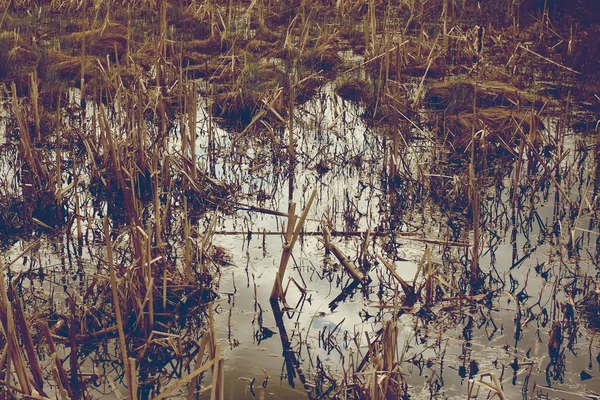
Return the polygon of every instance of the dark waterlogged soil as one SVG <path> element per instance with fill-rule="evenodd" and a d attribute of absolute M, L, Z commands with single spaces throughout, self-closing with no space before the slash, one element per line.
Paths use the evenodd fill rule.
<path fill-rule="evenodd" d="M 516 2 L 512 5 L 439 2 L 416 4 L 359 3 L 315 4 L 172 2 L 127 4 L 8 4 L 0 23 L 0 79 L 4 80 L 0 137 L 0 267 L 3 273 L 0 391 L 24 398 L 23 378 L 49 397 L 110 398 L 151 398 L 168 391 L 176 398 L 469 398 L 473 397 L 590 399 L 600 397 L 600 310 L 598 210 L 600 15 L 594 2 Z M 285 235 L 291 203 L 298 217 L 316 193 L 282 279 L 283 295 L 275 303 L 269 299 L 287 245 Z M 131 360 L 136 390 L 123 363 L 123 354 Z M 212 362 L 196 380 L 185 377 Z M 27 353 L 29 335 L 38 352 Z M 115 303 L 121 306 L 122 323 L 116 318 Z M 18 375 L 21 356 L 26 375 Z"/>

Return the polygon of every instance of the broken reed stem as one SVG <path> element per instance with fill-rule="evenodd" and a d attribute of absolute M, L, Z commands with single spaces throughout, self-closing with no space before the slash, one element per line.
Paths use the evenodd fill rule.
<path fill-rule="evenodd" d="M 160 10 L 160 51 L 161 57 L 165 60 L 167 56 L 166 35 L 167 37 L 167 0 L 160 0 L 160 6 L 159 4 Z M 158 75 L 158 69 L 157 72 Z M 162 78 L 161 81 L 162 83 Z"/>
<path fill-rule="evenodd" d="M 371 233 L 370 229 L 368 229 L 365 234 L 363 243 L 361 247 L 361 266 L 363 266 L 363 268 L 367 268 L 368 258 L 368 251 L 369 243 L 371 239 Z"/>
<path fill-rule="evenodd" d="M 478 281 L 479 273 L 479 241 L 480 231 L 479 227 L 480 219 L 480 208 L 479 195 L 478 191 L 474 187 L 473 192 L 473 201 L 472 205 L 473 209 L 473 242 L 471 262 L 471 283 L 475 285 Z"/>
<path fill-rule="evenodd" d="M 394 265 L 383 258 L 379 255 L 376 256 L 390 272 L 394 278 L 398 281 L 402 288 L 405 294 L 407 303 L 409 304 L 413 304 L 416 302 L 416 298 L 414 286 L 409 284 L 398 274 Z"/>
<path fill-rule="evenodd" d="M 47 190 L 51 183 L 51 179 L 47 167 L 40 159 L 38 151 L 33 147 L 31 137 L 17 95 L 17 90 L 14 81 L 11 86 L 12 94 L 12 104 L 19 131 L 19 157 L 24 160 L 35 182 L 25 182 L 23 186 L 23 193 L 27 196 L 33 196 L 39 191 Z M 33 185 L 26 185 L 30 183 Z"/>
<path fill-rule="evenodd" d="M 448 49 L 448 31 L 447 27 L 448 23 L 448 0 L 443 0 L 442 12 L 443 28 L 443 50 L 445 55 Z"/>
<path fill-rule="evenodd" d="M 164 391 L 157 396 L 152 399 L 155 400 L 161 400 L 169 396 L 173 393 L 178 389 L 188 384 L 198 377 L 201 373 L 205 372 L 215 365 L 216 359 L 214 358 L 209 360 L 186 376 L 168 386 Z M 220 395 L 219 400 L 223 399 L 223 395 Z M 223 391 L 220 392 L 224 394 Z M 222 362 L 222 359 L 219 360 Z M 211 399 L 213 398 L 211 395 Z"/>
<path fill-rule="evenodd" d="M 43 374 L 38 359 L 30 332 L 29 325 L 26 320 L 20 298 L 11 282 L 10 287 L 15 319 L 23 342 L 23 347 L 26 353 L 29 364 L 36 388 L 38 392 L 43 393 L 42 387 L 44 387 Z"/>
<path fill-rule="evenodd" d="M 54 362 L 54 367 L 53 372 L 54 378 L 63 399 L 73 399 L 74 395 L 69 385 L 67 375 L 64 369 L 61 358 L 59 356 L 51 334 L 50 330 L 46 321 L 38 321 L 38 328 L 41 332 L 46 340 L 46 342 L 51 353 L 51 356 Z M 62 394 L 63 391 L 67 393 Z"/>
<path fill-rule="evenodd" d="M 105 213 L 104 218 L 104 225 L 105 243 L 107 254 L 107 260 L 109 268 L 110 280 L 116 319 L 119 338 L 119 342 L 123 364 L 125 369 L 126 382 L 130 392 L 130 399 L 135 399 L 138 393 L 132 393 L 133 383 L 133 378 L 131 373 L 125 338 L 124 329 L 118 293 L 118 289 L 115 270 L 113 262 L 112 246 L 110 236 L 110 229 L 107 215 Z"/>
<path fill-rule="evenodd" d="M 6 287 L 4 281 L 4 274 L 2 273 L 0 277 L 0 319 L 8 350 L 7 356 L 11 360 L 7 360 L 6 377 L 7 387 L 10 387 L 10 372 L 9 361 L 13 364 L 21 392 L 26 395 L 31 395 L 32 391 L 31 383 L 27 374 L 26 363 L 21 348 L 17 333 L 11 304 L 8 298 Z M 0 271 L 3 264 L 0 259 Z"/>
<path fill-rule="evenodd" d="M 81 393 L 79 370 L 79 361 L 77 343 L 77 335 L 78 327 L 76 323 L 77 306 L 74 297 L 70 296 L 67 298 L 71 314 L 68 319 L 68 338 L 70 350 L 69 362 L 70 366 L 70 385 L 77 399 Z"/>
<path fill-rule="evenodd" d="M 148 330 L 151 331 L 154 325 L 154 298 L 153 294 L 154 280 L 152 272 L 152 255 L 151 236 L 146 232 L 151 232 L 150 223 L 152 222 L 148 221 L 147 224 L 147 228 L 143 235 L 145 240 L 145 250 L 144 250 L 146 271 L 144 281 L 146 288 L 146 300 L 148 304 Z"/>
<path fill-rule="evenodd" d="M 198 376 L 211 368 L 213 369 L 213 380 L 216 374 L 219 374 L 219 380 L 216 385 L 213 381 L 211 399 L 223 400 L 224 396 L 224 386 L 223 381 L 224 371 L 223 367 L 224 361 L 220 354 L 220 350 L 216 341 L 214 329 L 214 318 L 213 303 L 208 304 L 209 318 L 209 329 L 204 334 L 200 342 L 195 360 L 195 369 L 184 377 L 172 383 L 167 388 L 152 400 L 161 400 L 172 395 L 178 389 L 186 385 L 188 386 L 188 399 L 195 398 L 195 389 L 198 383 Z M 202 362 L 208 346 L 208 359 L 203 365 Z"/>
<path fill-rule="evenodd" d="M 290 244 L 292 240 L 294 227 L 295 225 L 296 217 L 295 213 L 296 205 L 297 204 L 292 202 L 289 207 L 288 214 L 288 220 L 286 228 L 285 241 L 283 247 L 282 257 L 281 257 L 279 270 L 276 276 L 276 280 L 271 294 L 271 300 L 277 299 L 279 298 L 279 294 L 282 289 L 282 285 L 283 277 L 288 262 L 291 255 L 291 251 Z"/>
<path fill-rule="evenodd" d="M 295 154 L 294 141 L 294 110 L 295 90 L 296 88 L 291 75 L 289 78 L 289 84 L 290 88 L 289 92 L 288 117 L 288 149 L 290 160 L 293 160 Z"/>
<path fill-rule="evenodd" d="M 86 35 L 81 35 L 81 51 L 80 58 L 81 56 L 80 65 L 80 103 L 82 107 L 85 103 L 85 69 L 86 39 Z M 82 13 L 82 26 L 84 27 L 88 26 L 86 19 L 87 19 L 87 2 L 83 2 Z"/>
<path fill-rule="evenodd" d="M 38 86 L 39 84 L 37 76 L 37 71 L 34 71 L 30 76 L 30 86 L 31 88 L 30 93 L 32 106 L 33 106 L 35 122 L 35 128 L 37 137 L 37 141 L 39 142 L 41 141 L 40 120 L 39 109 L 39 105 L 38 98 L 39 100 Z"/>
<path fill-rule="evenodd" d="M 375 0 L 368 0 L 368 9 L 370 21 L 370 29 L 369 29 L 371 36 L 372 51 L 372 55 L 375 55 L 377 50 L 377 26 L 376 22 L 377 22 L 375 11 Z"/>
<path fill-rule="evenodd" d="M 558 63 L 531 50 L 526 47 L 525 47 L 519 43 L 516 49 L 520 48 L 540 58 L 545 61 L 564 69 L 570 72 L 581 75 L 582 73 Z"/>
<path fill-rule="evenodd" d="M 78 243 L 81 244 L 83 239 L 81 220 L 80 211 L 80 204 L 78 191 L 79 175 L 75 172 L 76 164 L 76 160 L 74 152 L 74 149 L 71 149 L 71 153 L 74 181 L 73 179 L 74 186 L 74 190 L 75 212 L 76 221 L 77 235 Z"/>
<path fill-rule="evenodd" d="M 187 197 L 184 197 L 184 203 L 183 222 L 184 244 L 184 254 L 183 252 L 184 260 L 184 275 L 188 277 L 192 277 L 192 248 L 191 225 L 188 216 L 188 212 Z"/>
<path fill-rule="evenodd" d="M 350 261 L 341 251 L 338 247 L 333 244 L 329 238 L 331 234 L 328 227 L 324 226 L 323 229 L 323 235 L 329 237 L 323 242 L 328 243 L 329 249 L 344 267 L 349 274 L 356 280 L 362 283 L 366 282 L 367 278 L 364 273 L 352 265 Z"/>
<path fill-rule="evenodd" d="M 222 400 L 224 396 L 223 385 L 223 376 L 222 378 L 223 370 L 223 360 L 220 354 L 220 346 L 218 343 L 215 345 L 214 352 L 215 356 L 213 357 L 214 362 L 212 370 L 212 381 L 211 400 Z"/>
<path fill-rule="evenodd" d="M 188 106 L 188 117 L 190 138 L 189 143 L 190 148 L 191 152 L 191 162 L 192 168 L 191 175 L 195 182 L 197 181 L 198 175 L 197 171 L 196 150 L 196 143 L 197 131 L 196 133 L 197 116 L 198 90 L 195 81 L 192 84 L 190 98 L 191 96 L 190 103 L 191 107 Z"/>
<path fill-rule="evenodd" d="M 474 123 L 472 126 L 470 150 L 471 151 L 469 169 L 469 198 L 471 202 L 473 221 L 473 246 L 471 250 L 471 262 L 470 266 L 471 284 L 471 289 L 474 295 L 475 287 L 479 285 L 479 231 L 480 209 L 478 188 L 476 187 L 475 176 L 475 165 L 476 161 L 475 157 L 476 135 Z M 477 86 L 474 86 L 473 109 L 473 115 L 477 116 L 477 105 L 476 100 L 478 95 L 477 92 Z"/>
<path fill-rule="evenodd" d="M 427 67 L 422 77 L 414 98 L 412 105 L 413 108 L 417 106 L 420 100 L 421 94 L 423 90 L 424 84 L 425 79 L 428 73 L 433 61 L 433 52 L 437 44 L 439 38 L 439 34 L 435 40 L 432 46 L 429 54 L 427 60 L 428 62 Z"/>
<path fill-rule="evenodd" d="M 383 364 L 382 368 L 383 376 L 383 382 L 378 385 L 383 386 L 382 390 L 384 398 L 388 398 L 388 391 L 391 382 L 397 384 L 401 383 L 397 379 L 397 361 L 396 356 L 398 349 L 397 340 L 398 342 L 398 328 L 396 319 L 387 320 L 385 324 L 381 339 L 382 345 L 382 352 Z M 398 393 L 389 393 L 394 397 Z"/>
<path fill-rule="evenodd" d="M 162 208 L 160 204 L 160 200 L 159 197 L 161 193 L 159 183 L 159 172 L 158 151 L 155 147 L 153 151 L 151 176 L 154 176 L 153 185 L 154 219 L 154 227 L 156 247 L 157 251 L 162 253 L 162 225 L 163 227 L 161 212 Z"/>
<path fill-rule="evenodd" d="M 294 246 L 299 236 L 317 192 L 314 188 L 310 197 L 297 224 L 295 224 L 295 203 L 291 203 L 288 215 L 288 224 L 286 236 L 286 242 L 282 254 L 279 270 L 276 277 L 271 294 L 270 299 L 272 301 L 280 298 L 283 278 Z"/>

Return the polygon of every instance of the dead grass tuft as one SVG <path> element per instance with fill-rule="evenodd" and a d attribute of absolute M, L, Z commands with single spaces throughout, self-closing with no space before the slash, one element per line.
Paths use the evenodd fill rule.
<path fill-rule="evenodd" d="M 517 88 L 509 83 L 497 81 L 476 82 L 468 79 L 461 78 L 453 81 L 438 83 L 434 85 L 426 93 L 424 99 L 425 108 L 443 110 L 447 113 L 459 113 L 465 111 L 472 111 L 474 104 L 478 108 L 505 107 L 512 107 L 538 105 L 544 104 L 540 99 L 536 99 L 535 95 Z"/>

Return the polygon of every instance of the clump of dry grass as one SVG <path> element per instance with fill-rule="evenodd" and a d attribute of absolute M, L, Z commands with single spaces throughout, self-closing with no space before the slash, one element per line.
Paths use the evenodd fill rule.
<path fill-rule="evenodd" d="M 119 58 L 124 55 L 127 49 L 128 36 L 127 27 L 121 24 L 107 21 L 99 28 L 77 32 L 67 35 L 63 40 L 66 44 L 75 48 L 79 48 L 84 40 L 85 46 L 86 53 L 103 57 L 107 55 L 114 55 Z"/>
<path fill-rule="evenodd" d="M 490 152 L 500 149 L 511 150 L 513 146 L 519 142 L 519 131 L 525 134 L 529 134 L 533 126 L 535 128 L 535 138 L 544 127 L 539 117 L 528 112 L 507 109 L 499 107 L 481 109 L 476 113 L 463 113 L 456 115 L 450 115 L 445 118 L 445 132 L 452 150 L 463 151 L 469 148 L 472 142 L 471 133 L 475 129 L 476 148 L 481 151 Z"/>
<path fill-rule="evenodd" d="M 195 52 L 203 54 L 208 54 L 212 55 L 220 53 L 225 52 L 229 49 L 230 44 L 226 41 L 221 40 L 218 36 L 213 36 L 206 39 L 197 40 L 193 40 L 185 43 L 185 52 Z"/>
<path fill-rule="evenodd" d="M 19 95 L 25 95 L 29 93 L 30 75 L 35 72 L 42 57 L 42 50 L 35 41 L 17 35 L 16 32 L 2 32 L 0 35 L 0 80 L 15 83 Z"/>
<path fill-rule="evenodd" d="M 319 88 L 322 87 L 326 80 L 325 78 L 317 74 L 312 74 L 299 81 L 295 86 L 295 95 L 294 102 L 297 104 L 302 104 L 312 99 L 318 92 Z M 290 93 L 284 93 L 286 96 Z"/>
<path fill-rule="evenodd" d="M 340 80 L 337 81 L 335 91 L 342 99 L 365 105 L 371 104 L 374 100 L 374 89 L 373 84 L 363 79 L 352 77 L 352 78 Z"/>
<path fill-rule="evenodd" d="M 273 64 L 269 63 L 255 63 L 249 62 L 244 65 L 233 83 L 219 86 L 213 97 L 213 114 L 231 122 L 238 126 L 244 126 L 249 124 L 257 113 L 266 106 L 265 102 L 269 100 L 275 92 L 284 86 L 286 77 L 283 71 Z M 270 108 L 280 116 L 284 116 L 287 111 L 281 93 L 278 100 L 270 102 Z"/>
<path fill-rule="evenodd" d="M 255 33 L 253 39 L 254 40 L 266 42 L 274 44 L 282 38 L 279 33 L 275 31 L 270 29 L 264 24 L 259 24 L 255 30 Z"/>
<path fill-rule="evenodd" d="M 54 51 L 50 50 L 45 56 L 44 74 L 47 76 L 48 80 L 58 79 L 64 81 L 76 83 L 81 74 L 82 66 L 82 57 L 71 56 L 58 51 Z M 99 73 L 98 67 L 103 62 L 94 56 L 86 56 L 83 63 L 84 70 L 87 78 L 91 78 L 95 76 Z"/>
<path fill-rule="evenodd" d="M 458 79 L 453 81 L 437 83 L 426 92 L 423 102 L 426 108 L 436 110 L 441 110 L 443 114 L 435 116 L 438 135 L 448 139 L 447 143 L 452 150 L 464 151 L 473 144 L 479 150 L 488 150 L 502 148 L 511 152 L 514 145 L 518 143 L 520 135 L 533 133 L 532 138 L 539 138 L 540 131 L 544 129 L 544 125 L 535 113 L 527 110 L 537 105 L 542 106 L 542 99 L 533 94 L 517 88 L 505 82 L 493 81 L 477 82 L 464 79 Z"/>
<path fill-rule="evenodd" d="M 339 55 L 336 47 L 330 44 L 319 44 L 305 51 L 301 56 L 302 62 L 307 68 L 324 73 L 334 73 L 342 65 L 343 61 L 340 55 Z"/>
<path fill-rule="evenodd" d="M 472 111 L 474 105 L 478 108 L 503 107 L 512 107 L 540 105 L 544 102 L 533 94 L 518 88 L 506 82 L 494 81 L 488 81 L 478 82 L 467 79 L 461 78 L 452 81 L 437 83 L 432 86 L 425 94 L 423 103 L 425 107 L 431 109 L 444 110 L 447 114 L 458 113 L 465 111 Z"/>
<path fill-rule="evenodd" d="M 246 48 L 247 51 L 260 54 L 264 53 L 277 47 L 277 42 L 270 41 L 254 38 L 247 43 Z"/>

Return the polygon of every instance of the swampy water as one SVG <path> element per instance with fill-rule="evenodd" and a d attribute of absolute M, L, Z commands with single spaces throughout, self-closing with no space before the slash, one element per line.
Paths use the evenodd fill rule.
<path fill-rule="evenodd" d="M 600 397 L 600 246 L 598 222 L 600 202 L 600 13 L 597 0 L 569 1 L 292 1 L 35 1 L 3 2 L 0 31 L 0 398 L 115 399 L 419 399 L 524 398 L 596 399 Z"/>
<path fill-rule="evenodd" d="M 396 354 L 401 377 L 411 398 L 464 398 L 489 395 L 491 389 L 471 382 L 499 380 L 506 398 L 545 398 L 586 399 L 600 397 L 600 344 L 597 337 L 598 321 L 595 293 L 599 257 L 596 199 L 599 181 L 593 152 L 594 138 L 560 127 L 562 117 L 550 116 L 543 120 L 544 132 L 562 158 L 535 160 L 516 144 L 510 150 L 518 156 L 489 153 L 480 161 L 475 172 L 480 196 L 479 266 L 485 277 L 482 290 L 469 296 L 465 277 L 472 259 L 473 219 L 464 184 L 469 167 L 464 154 L 453 155 L 442 150 L 430 126 L 419 120 L 402 123 L 402 136 L 410 139 L 400 145 L 398 173 L 392 180 L 388 175 L 389 149 L 393 133 L 367 124 L 361 107 L 340 98 L 327 86 L 295 112 L 296 160 L 290 167 L 284 143 L 277 147 L 221 128 L 214 128 L 219 154 L 209 157 L 208 117 L 200 103 L 197 152 L 200 167 L 214 171 L 214 179 L 237 184 L 234 212 L 216 209 L 191 220 L 194 228 L 203 233 L 214 221 L 212 243 L 223 251 L 226 259 L 214 276 L 217 297 L 214 301 L 216 338 L 224 355 L 225 398 L 303 399 L 311 389 L 313 398 L 326 397 L 349 384 L 387 320 L 397 325 Z M 106 201 L 94 202 L 83 194 L 85 241 L 77 243 L 74 223 L 69 234 L 41 234 L 38 246 L 9 268 L 11 278 L 25 272 L 19 286 L 29 307 L 67 308 L 66 298 L 84 296 L 105 255 L 101 215 L 110 211 Z M 115 343 L 110 341 L 99 348 L 83 348 L 82 371 L 97 371 L 106 378 L 90 391 L 92 397 L 117 398 L 125 394 Z M 284 276 L 285 301 L 280 312 L 268 301 L 281 258 L 289 203 L 296 202 L 298 216 L 315 188 L 317 195 Z M 321 233 L 324 221 L 336 233 L 331 239 L 354 264 L 368 269 L 369 283 L 356 285 L 335 256 L 326 251 Z M 419 300 L 407 306 L 402 287 L 376 255 L 392 263 L 402 279 L 420 289 Z M 34 238 L 9 243 L 3 250 L 4 264 L 17 258 Z M 180 258 L 172 261 L 181 267 L 183 244 L 173 241 Z M 201 381 L 200 388 L 211 385 L 210 372 Z M 365 379 L 374 372 L 366 367 L 358 373 Z M 166 362 L 162 372 L 178 368 Z M 187 388 L 174 395 L 186 398 Z M 117 245 L 126 229 L 116 234 Z M 176 155 L 179 146 L 173 145 L 170 151 Z M 551 175 L 541 164 L 549 163 Z M 209 389 L 200 398 L 211 397 Z"/>
<path fill-rule="evenodd" d="M 574 233 L 575 251 L 568 251 L 567 215 L 554 188 L 548 183 L 536 186 L 542 172 L 525 174 L 517 198 L 520 206 L 511 208 L 514 166 L 501 165 L 502 160 L 491 160 L 488 169 L 477 172 L 494 178 L 482 191 L 483 241 L 481 268 L 493 275 L 489 296 L 483 303 L 459 301 L 442 302 L 423 313 L 414 310 L 399 317 L 398 351 L 403 375 L 412 398 L 466 398 L 470 390 L 468 378 L 494 372 L 502 382 L 507 398 L 523 397 L 578 398 L 592 397 L 599 392 L 599 346 L 595 338 L 597 315 L 589 315 L 575 304 L 580 281 L 597 276 L 597 230 L 594 216 L 582 216 Z M 299 205 L 305 203 L 311 188 L 318 188 L 317 202 L 310 213 L 306 231 L 316 231 L 324 215 L 341 231 L 394 230 L 398 232 L 420 232 L 426 239 L 471 243 L 472 233 L 463 222 L 464 212 L 450 210 L 430 199 L 419 199 L 417 195 L 390 193 L 382 178 L 381 136 L 361 123 L 359 110 L 329 94 L 324 102 L 307 104 L 302 116 L 308 127 L 302 130 L 302 162 L 291 181 L 279 182 L 270 173 L 259 181 L 270 193 L 269 207 L 286 212 L 290 182 L 294 185 L 293 198 Z M 307 398 L 299 378 L 289 379 L 277 324 L 268 300 L 280 256 L 282 237 L 259 234 L 281 230 L 283 222 L 274 217 L 250 213 L 231 221 L 224 221 L 223 231 L 250 230 L 253 235 L 216 235 L 214 239 L 232 255 L 232 265 L 220 280 L 221 293 L 227 293 L 227 301 L 222 301 L 217 327 L 229 345 L 226 368 L 230 378 L 229 398 L 255 395 L 270 398 Z M 325 255 L 320 238 L 306 235 L 295 255 L 290 277 L 307 289 L 304 294 L 292 283 L 286 296 L 293 310 L 283 315 L 283 324 L 297 357 L 302 361 L 305 375 L 342 380 L 351 366 L 359 364 L 367 346 L 366 336 L 373 336 L 394 313 L 394 300 L 402 291 L 389 282 L 386 270 L 376 265 L 371 268 L 369 286 L 346 291 L 351 281 L 332 256 Z M 409 282 L 415 278 L 424 254 L 428 254 L 439 279 L 455 285 L 453 275 L 464 266 L 466 251 L 460 246 L 421 242 L 418 237 L 386 235 L 371 239 L 368 251 L 394 259 L 397 272 Z M 594 179 L 595 161 L 580 155 L 587 138 L 568 132 L 563 147 L 570 153 L 559 168 L 564 171 L 565 184 L 574 202 L 591 195 L 590 184 Z M 438 173 L 430 144 L 414 140 L 400 154 L 410 171 L 418 171 L 421 165 L 430 175 Z M 578 315 L 564 326 L 564 351 L 558 360 L 550 360 L 548 345 L 553 320 L 568 321 L 570 311 Z M 335 238 L 346 254 L 359 254 L 362 238 Z M 324 159 L 332 169 L 321 175 L 313 165 Z M 549 136 L 557 121 L 546 120 Z M 339 112 L 343 113 L 337 124 L 332 124 Z"/>

